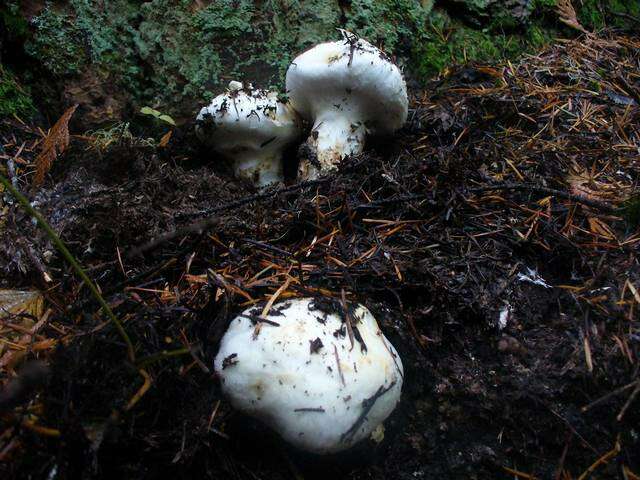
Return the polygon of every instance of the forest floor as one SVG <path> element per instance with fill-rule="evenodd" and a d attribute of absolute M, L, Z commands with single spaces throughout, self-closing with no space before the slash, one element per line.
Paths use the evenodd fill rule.
<path fill-rule="evenodd" d="M 314 182 L 254 192 L 230 177 L 197 148 L 191 125 L 175 128 L 162 142 L 135 137 L 126 125 L 72 136 L 67 150 L 54 161 L 41 186 L 34 185 L 35 163 L 47 133 L 13 118 L 0 120 L 3 174 L 28 196 L 98 286 L 132 342 L 134 359 L 112 323 L 46 235 L 5 189 L 0 202 L 0 296 L 6 307 L 11 290 L 35 291 L 0 320 L 0 470 L 3 478 L 204 478 L 271 479 L 640 478 L 640 199 L 640 38 L 609 35 L 561 42 L 511 65 L 467 65 L 413 94 L 408 125 L 394 138 L 371 143 L 365 153 L 345 161 L 338 172 Z M 231 316 L 247 306 L 267 300 L 288 281 L 279 297 L 347 294 L 348 299 L 366 304 L 402 357 L 406 373 L 401 404 L 387 421 L 384 441 L 377 445 L 367 441 L 342 455 L 319 457 L 294 451 L 255 422 L 233 411 L 221 395 L 212 370 L 216 346 Z M 71 120 L 70 133 L 83 131 Z"/>

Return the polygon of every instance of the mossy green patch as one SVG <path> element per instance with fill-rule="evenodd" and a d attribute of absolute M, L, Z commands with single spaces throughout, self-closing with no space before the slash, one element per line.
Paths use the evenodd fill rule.
<path fill-rule="evenodd" d="M 75 21 L 73 17 L 64 11 L 58 11 L 51 4 L 47 3 L 41 13 L 31 21 L 35 33 L 25 46 L 26 52 L 41 62 L 48 70 L 57 75 L 77 74 L 86 63 L 87 59 L 83 31 Z"/>
<path fill-rule="evenodd" d="M 427 41 L 414 52 L 414 70 L 419 78 L 426 78 L 439 73 L 452 64 L 460 64 L 469 61 L 478 61 L 487 62 L 513 58 L 525 52 L 538 49 L 549 42 L 554 32 L 534 24 L 530 26 L 521 33 L 505 33 L 495 29 L 478 30 L 469 27 L 453 19 L 442 10 L 436 10 L 431 15 Z"/>
<path fill-rule="evenodd" d="M 155 105 L 170 104 L 172 98 L 180 99 L 186 96 L 206 98 L 211 96 L 214 89 L 220 86 L 223 73 L 231 74 L 239 48 L 245 43 L 241 39 L 250 33 L 253 10 L 251 2 L 241 1 L 235 2 L 228 0 L 217 2 L 194 12 L 189 11 L 187 5 L 193 2 L 182 2 L 177 11 L 168 7 L 166 0 L 156 0 L 144 4 L 141 10 L 142 20 L 133 37 L 137 51 L 147 68 L 145 97 Z"/>
<path fill-rule="evenodd" d="M 386 51 L 391 52 L 409 48 L 423 39 L 428 20 L 428 15 L 433 7 L 433 2 L 420 2 L 408 0 L 388 0 L 384 1 L 370 0 L 353 0 L 346 14 L 346 21 L 345 28 L 358 34 L 372 43 L 383 47 Z"/>
<path fill-rule="evenodd" d="M 577 7 L 579 21 L 587 28 L 596 30 L 608 27 L 613 27 L 627 29 L 634 27 L 636 28 L 640 19 L 640 1 L 636 0 L 584 0 Z"/>
<path fill-rule="evenodd" d="M 15 76 L 0 64 L 0 117 L 16 115 L 20 117 L 27 117 L 36 111 L 28 91 L 25 87 L 20 86 Z"/>
<path fill-rule="evenodd" d="M 462 63 L 472 60 L 486 62 L 513 58 L 523 53 L 532 52 L 551 42 L 555 37 L 570 35 L 573 31 L 559 23 L 556 8 L 556 0 L 534 0 L 530 7 L 533 13 L 528 23 L 520 25 L 505 12 L 497 11 L 484 30 L 472 28 L 453 18 L 445 11 L 441 9 L 434 10 L 430 16 L 428 39 L 422 46 L 413 51 L 414 71 L 422 78 L 435 75 L 454 63 Z M 580 3 L 574 2 L 579 19 L 586 28 L 595 30 L 608 26 L 629 29 L 640 17 L 640 2 L 636 0 L 584 0 Z M 477 8 L 479 12 L 486 7 L 484 0 L 471 0 L 464 2 L 469 8 Z"/>
<path fill-rule="evenodd" d="M 409 75 L 422 79 L 436 74 L 452 64 L 469 60 L 490 61 L 513 57 L 544 45 L 563 28 L 558 24 L 554 0 L 533 0 L 516 19 L 510 6 L 486 0 L 465 0 L 466 22 L 457 19 L 453 10 L 433 9 L 433 0 L 265 0 L 258 2 L 247 0 L 216 0 L 197 2 L 189 0 L 112 0 L 106 3 L 87 0 L 68 0 L 48 4 L 32 21 L 32 35 L 26 46 L 29 53 L 55 75 L 62 79 L 91 69 L 110 84 L 119 86 L 135 106 L 150 105 L 173 114 L 207 101 L 222 90 L 230 79 L 251 82 L 256 86 L 283 90 L 284 74 L 294 57 L 314 44 L 339 38 L 338 27 L 354 32 L 396 56 Z M 600 19 L 598 5 L 606 4 L 608 10 L 623 13 L 620 18 L 637 15 L 640 3 L 635 0 L 584 0 L 580 14 L 587 27 L 615 16 L 611 14 Z M 478 27 L 469 27 L 468 14 L 478 11 Z M 536 10 L 529 20 L 524 20 L 529 8 Z"/>

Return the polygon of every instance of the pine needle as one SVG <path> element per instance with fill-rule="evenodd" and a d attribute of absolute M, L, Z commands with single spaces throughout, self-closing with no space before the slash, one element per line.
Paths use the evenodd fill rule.
<path fill-rule="evenodd" d="M 570 27 L 580 31 L 584 33 L 588 33 L 586 29 L 581 25 L 577 18 L 576 12 L 570 0 L 557 0 L 556 9 L 559 16 L 559 20 L 566 25 Z"/>
<path fill-rule="evenodd" d="M 33 182 L 33 187 L 39 187 L 44 181 L 46 175 L 51 168 L 58 155 L 62 154 L 69 144 L 69 135 L 68 124 L 78 105 L 76 104 L 65 111 L 63 115 L 58 120 L 49 131 L 43 142 L 41 151 L 35 160 L 36 168 L 36 173 Z"/>
<path fill-rule="evenodd" d="M 35 210 L 27 198 L 23 195 L 0 173 L 0 183 L 22 206 L 31 217 L 35 218 L 40 227 L 43 229 L 49 238 L 84 283 L 101 306 L 103 311 L 114 325 L 127 347 L 128 357 L 131 362 L 135 364 L 135 354 L 133 345 L 128 335 L 121 322 L 115 315 L 105 300 L 96 286 L 83 269 L 73 255 L 69 251 L 64 243 L 39 212 Z"/>

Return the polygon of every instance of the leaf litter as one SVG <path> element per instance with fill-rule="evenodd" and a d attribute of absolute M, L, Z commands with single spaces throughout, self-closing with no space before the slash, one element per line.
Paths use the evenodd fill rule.
<path fill-rule="evenodd" d="M 368 152 L 344 162 L 339 172 L 319 182 L 255 192 L 229 178 L 229 171 L 196 147 L 190 127 L 177 128 L 161 148 L 123 136 L 91 149 L 91 136 L 72 137 L 63 162 L 54 162 L 40 190 L 31 198 L 92 277 L 136 344 L 137 365 L 128 363 L 123 345 L 93 300 L 27 216 L 3 194 L 0 288 L 40 290 L 47 306 L 36 314 L 22 313 L 0 324 L 5 360 L 0 366 L 1 383 L 11 385 L 34 360 L 48 364 L 47 382 L 39 381 L 4 416 L 0 442 L 1 468 L 11 476 L 156 476 L 164 474 L 237 478 L 327 478 L 498 478 L 506 474 L 520 478 L 614 478 L 619 468 L 630 479 L 640 472 L 638 379 L 640 351 L 638 229 L 640 158 L 640 43 L 637 38 L 608 34 L 561 42 L 519 62 L 496 65 L 466 65 L 414 92 L 408 125 L 391 141 L 373 142 Z M 220 339 L 233 315 L 253 305 L 268 310 L 270 301 L 302 296 L 329 296 L 335 305 L 358 301 L 370 308 L 403 359 L 406 374 L 402 403 L 386 424 L 382 444 L 365 443 L 344 454 L 322 460 L 290 450 L 255 422 L 233 412 L 222 396 L 209 367 Z M 1 120 L 2 160 L 15 162 L 11 180 L 27 191 L 42 136 L 37 127 Z"/>

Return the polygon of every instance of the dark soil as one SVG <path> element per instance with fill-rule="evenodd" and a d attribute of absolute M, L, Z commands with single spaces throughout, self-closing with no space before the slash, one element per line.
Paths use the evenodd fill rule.
<path fill-rule="evenodd" d="M 13 343 L 0 352 L 1 381 L 16 384 L 21 367 L 37 357 L 51 366 L 47 382 L 35 380 L 28 395 L 2 414 L 5 422 L 0 433 L 0 470 L 5 478 L 151 478 L 322 479 L 563 478 L 637 478 L 640 471 L 640 400 L 632 397 L 639 392 L 640 318 L 640 280 L 637 184 L 640 177 L 640 40 L 614 36 L 565 42 L 515 65 L 468 66 L 414 94 L 409 123 L 395 138 L 370 143 L 365 154 L 344 161 L 339 172 L 312 184 L 294 184 L 262 194 L 232 179 L 208 153 L 198 150 L 189 125 L 176 129 L 167 147 L 143 146 L 137 139 L 118 138 L 106 148 L 95 144 L 95 136 L 74 137 L 68 150 L 56 161 L 44 186 L 34 193 L 30 185 L 40 132 L 13 119 L 0 121 L 4 160 L 16 160 L 15 181 L 50 222 L 102 291 L 134 343 L 137 364 L 130 362 L 123 341 L 61 256 L 6 191 L 0 209 L 2 288 L 39 287 L 52 311 L 39 332 L 23 343 L 10 328 L 21 319 L 2 320 L 2 335 Z M 233 411 L 221 396 L 212 369 L 216 346 L 231 317 L 252 302 L 266 301 L 290 277 L 292 282 L 283 296 L 333 295 L 367 304 L 400 354 L 406 371 L 402 402 L 386 424 L 385 439 L 379 446 L 367 441 L 341 456 L 317 457 L 293 450 L 257 423 Z M 146 373 L 151 387 L 131 406 Z M 35 349 L 34 344 L 52 338 L 51 347 Z M 147 243 L 177 229 L 171 237 Z"/>

